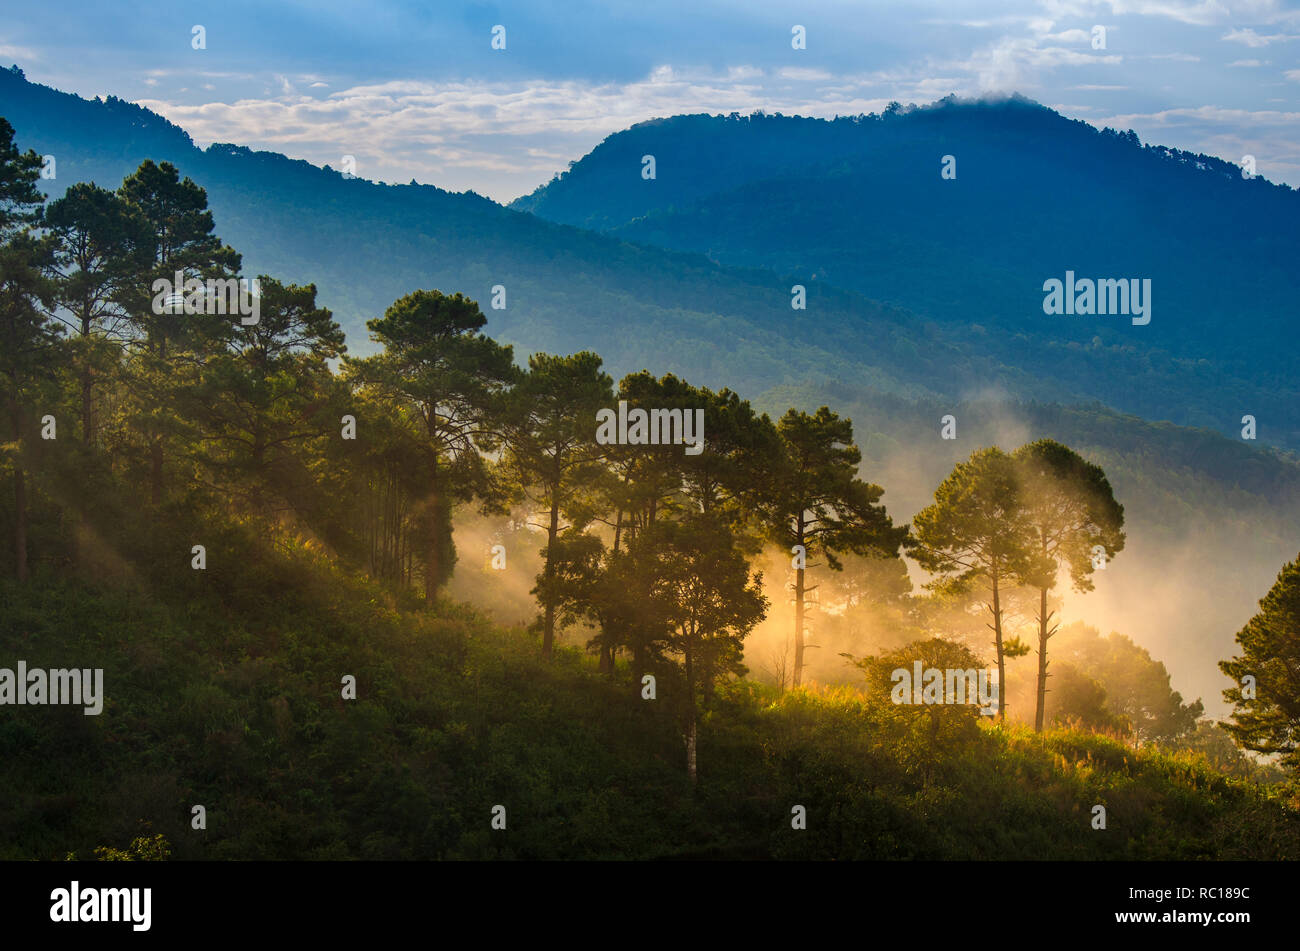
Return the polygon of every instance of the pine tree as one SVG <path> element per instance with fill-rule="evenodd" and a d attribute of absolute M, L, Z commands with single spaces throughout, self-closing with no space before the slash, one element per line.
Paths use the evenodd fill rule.
<path fill-rule="evenodd" d="M 50 322 L 46 310 L 54 304 L 56 289 L 46 272 L 53 266 L 54 241 L 37 234 L 45 199 L 37 187 L 42 160 L 34 151 L 20 152 L 14 141 L 14 130 L 0 117 L 0 376 L 4 390 L 4 416 L 10 436 L 4 448 L 13 472 L 15 509 L 13 544 L 16 577 L 22 582 L 28 581 L 28 487 L 26 471 L 32 410 L 29 400 L 33 386 L 40 378 L 49 376 L 55 364 L 56 327 Z"/>
<path fill-rule="evenodd" d="M 148 438 L 150 497 L 155 506 L 163 502 L 165 449 L 168 434 L 178 423 L 170 408 L 179 390 L 193 382 L 192 372 L 200 361 L 181 359 L 203 347 L 203 333 L 212 322 L 192 319 L 170 307 L 155 307 L 155 280 L 174 285 L 177 272 L 184 282 L 228 279 L 238 274 L 241 258 L 234 249 L 224 245 L 214 233 L 213 215 L 207 208 L 207 192 L 188 178 L 182 180 L 175 165 L 146 160 L 122 184 L 117 193 L 130 209 L 146 221 L 151 232 L 152 260 L 134 274 L 129 293 L 124 298 L 142 348 L 134 382 L 138 395 L 138 416 Z M 173 293 L 181 293 L 183 288 L 172 286 Z"/>
<path fill-rule="evenodd" d="M 1071 449 L 1051 439 L 1042 439 L 1021 447 L 1012 456 L 1018 466 L 1021 496 L 1034 538 L 1034 551 L 1038 564 L 1037 576 L 1031 579 L 1039 592 L 1038 623 L 1038 664 L 1035 730 L 1043 729 L 1048 668 L 1047 645 L 1056 628 L 1052 624 L 1048 604 L 1049 591 L 1055 586 L 1061 567 L 1067 567 L 1075 591 L 1093 590 L 1092 573 L 1124 547 L 1123 508 L 1115 499 L 1110 485 L 1101 467 L 1088 462 Z"/>
<path fill-rule="evenodd" d="M 1235 637 L 1242 653 L 1231 659 L 1220 662 L 1220 669 L 1236 683 L 1222 694 L 1235 707 L 1230 719 L 1221 724 L 1242 747 L 1261 753 L 1280 755 L 1285 766 L 1300 773 L 1300 645 L 1300 556 L 1283 567 L 1274 585 L 1260 603 L 1260 610 Z"/>
<path fill-rule="evenodd" d="M 805 612 L 808 589 L 805 574 L 814 557 L 822 556 L 831 570 L 843 569 L 837 553 L 876 554 L 894 558 L 908 541 L 908 528 L 895 526 L 880 502 L 884 489 L 857 477 L 861 454 L 853 442 L 852 424 L 823 406 L 814 415 L 790 409 L 776 425 L 781 447 L 757 504 L 769 538 L 792 555 L 795 573 L 794 598 L 795 606 L 793 686 L 800 686 L 805 662 Z"/>
<path fill-rule="evenodd" d="M 504 394 L 518 378 L 511 347 L 501 345 L 479 331 L 487 322 L 476 302 L 461 295 L 447 296 L 436 290 L 420 290 L 402 297 L 386 310 L 384 317 L 367 321 L 373 336 L 385 349 L 379 354 L 349 363 L 356 383 L 375 388 L 410 408 L 422 424 L 426 457 L 426 488 L 422 516 L 424 536 L 423 555 L 425 598 L 431 602 L 451 574 L 455 556 L 451 538 L 451 517 L 454 502 L 490 490 L 481 450 L 494 446 L 500 436 Z"/>
<path fill-rule="evenodd" d="M 142 213 L 128 205 L 119 195 L 90 183 L 75 183 L 61 197 L 50 204 L 45 215 L 45 225 L 56 238 L 60 311 L 69 315 L 65 323 L 77 333 L 76 345 L 81 408 L 82 442 L 92 444 L 96 434 L 94 389 L 95 379 L 118 366 L 129 329 L 128 307 L 133 289 L 132 279 L 151 266 L 156 250 L 153 245 L 154 236 Z"/>
<path fill-rule="evenodd" d="M 344 353 L 344 335 L 328 309 L 316 306 L 316 286 L 285 285 L 265 275 L 260 277 L 259 321 L 247 325 L 234 317 L 224 327 L 225 346 L 206 361 L 186 408 L 204 434 L 204 444 L 199 454 L 225 493 L 246 498 L 256 510 L 266 502 L 265 490 L 278 484 L 282 490 L 302 475 L 309 462 L 293 455 L 306 443 L 334 430 L 340 417 L 330 399 L 336 389 L 328 362 Z"/>
<path fill-rule="evenodd" d="M 1007 586 L 1018 583 L 1032 571 L 1032 531 L 1023 504 L 1015 463 L 1004 451 L 994 447 L 975 451 L 967 462 L 959 463 L 935 491 L 935 502 L 914 516 L 913 525 L 918 546 L 913 557 L 925 568 L 940 577 L 930 587 L 962 593 L 978 582 L 986 585 L 990 596 L 985 606 L 991 616 L 998 673 L 998 720 L 1005 721 L 1007 707 L 1006 698 L 1005 659 L 1026 654 L 1030 648 L 1017 638 L 1005 638 L 1002 593 Z"/>
<path fill-rule="evenodd" d="M 545 511 L 546 548 L 542 583 L 543 629 L 542 655 L 550 659 L 553 650 L 557 604 L 547 592 L 555 569 L 554 552 L 562 515 L 567 515 L 579 495 L 603 472 L 603 447 L 595 442 L 596 412 L 613 402 L 613 380 L 601 370 L 601 359 L 593 353 L 585 352 L 563 357 L 538 353 L 529 358 L 529 368 L 511 392 L 504 430 L 509 472 L 523 493 Z"/>
<path fill-rule="evenodd" d="M 642 552 L 641 564 L 653 580 L 651 597 L 656 615 L 666 621 L 668 650 L 681 658 L 684 687 L 680 702 L 685 736 L 688 776 L 693 784 L 697 778 L 698 715 L 702 697 L 707 701 L 717 680 L 732 674 L 743 674 L 743 640 L 765 616 L 768 602 L 762 593 L 762 576 L 750 574 L 748 564 L 728 529 L 716 516 L 691 515 L 679 521 L 663 520 L 637 537 L 634 546 Z"/>

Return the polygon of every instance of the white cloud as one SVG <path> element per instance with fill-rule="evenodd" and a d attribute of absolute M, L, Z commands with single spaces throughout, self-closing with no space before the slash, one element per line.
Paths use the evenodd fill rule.
<path fill-rule="evenodd" d="M 1057 18 L 1075 18 L 1094 15 L 1104 10 L 1115 16 L 1133 15 L 1168 18 L 1192 25 L 1212 25 L 1228 17 L 1229 9 L 1217 0 L 1042 0 L 1041 6 Z"/>
<path fill-rule="evenodd" d="M 284 77 L 276 77 L 282 94 L 194 105 L 146 98 L 139 103 L 185 128 L 201 144 L 230 141 L 338 168 L 343 154 L 356 156 L 358 176 L 403 183 L 413 178 L 454 190 L 469 188 L 505 201 L 528 191 L 611 134 L 646 119 L 685 113 L 748 113 L 761 108 L 769 112 L 826 117 L 881 111 L 901 86 L 930 87 L 934 92 L 919 96 L 925 101 L 959 89 L 957 80 L 901 77 L 893 90 L 883 90 L 877 76 L 831 77 L 823 85 L 810 75 L 804 85 L 766 88 L 757 83 L 762 71 L 741 69 L 724 75 L 660 65 L 644 80 L 623 84 L 543 80 L 517 83 L 392 81 L 349 87 L 319 98 L 295 93 Z"/>
<path fill-rule="evenodd" d="M 0 44 L 0 59 L 11 63 L 20 62 L 40 61 L 41 57 L 37 51 L 28 47 L 5 44 Z"/>
<path fill-rule="evenodd" d="M 1256 59 L 1235 60 L 1227 65 L 1230 68 L 1256 68 L 1264 65 L 1260 60 Z"/>
<path fill-rule="evenodd" d="M 1136 113 L 1113 116 L 1103 121 L 1135 122 L 1140 120 L 1166 124 L 1176 123 L 1186 120 L 1198 120 L 1241 123 L 1245 125 L 1275 125 L 1300 122 L 1300 112 L 1283 112 L 1268 110 L 1257 110 L 1233 109 L 1209 105 L 1197 107 L 1176 108 L 1150 113 Z"/>
<path fill-rule="evenodd" d="M 1145 142 L 1153 141 L 1194 152 L 1217 156 L 1232 163 L 1239 163 L 1244 155 L 1255 155 L 1260 173 L 1272 181 L 1294 183 L 1300 182 L 1300 144 L 1295 137 L 1295 130 L 1300 124 L 1300 112 L 1277 110 L 1252 110 L 1206 105 L 1197 107 L 1177 108 L 1150 113 L 1122 114 L 1086 119 L 1095 126 L 1135 130 Z"/>
<path fill-rule="evenodd" d="M 1070 29 L 1058 33 L 1045 35 L 1043 38 L 1064 43 L 1090 43 L 1091 39 L 1091 32 L 1080 29 Z"/>
<path fill-rule="evenodd" d="M 1300 22 L 1300 9 L 1289 9 L 1282 6 L 1280 0 L 1233 0 L 1233 15 L 1239 21 L 1248 21 L 1264 23 Z"/>
<path fill-rule="evenodd" d="M 1057 46 L 1040 47 L 1034 37 L 1005 37 L 996 43 L 974 54 L 963 63 L 957 65 L 977 78 L 979 89 L 983 91 L 1008 91 L 1032 88 L 1037 85 L 1039 72 L 1065 66 L 1117 65 L 1123 60 L 1119 54 L 1098 55 Z"/>
<path fill-rule="evenodd" d="M 1300 36 L 1287 34 L 1270 34 L 1262 35 L 1249 28 L 1232 30 L 1221 38 L 1225 41 L 1241 43 L 1251 48 L 1263 48 L 1273 43 L 1288 42 L 1300 39 Z"/>
<path fill-rule="evenodd" d="M 778 74 L 781 78 L 802 81 L 824 81 L 829 80 L 833 77 L 829 72 L 820 69 L 800 67 L 786 67 L 779 70 Z"/>

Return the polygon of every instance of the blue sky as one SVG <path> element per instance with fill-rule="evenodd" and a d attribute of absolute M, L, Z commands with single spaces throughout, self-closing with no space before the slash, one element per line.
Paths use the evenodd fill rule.
<path fill-rule="evenodd" d="M 1135 129 L 1142 139 L 1239 160 L 1250 153 L 1261 175 L 1300 187 L 1300 2 L 1273 0 L 1010 0 L 999 2 L 800 2 L 676 0 L 491 3 L 331 2 L 112 3 L 101 0 L 64 0 L 56 4 L 9 4 L 0 15 L 0 61 L 21 65 L 30 79 L 86 96 L 113 94 L 141 103 L 184 127 L 201 145 L 225 140 L 339 167 L 343 155 L 355 156 L 357 175 L 382 181 L 417 181 L 509 200 L 543 183 L 611 133 L 644 119 L 684 112 L 770 111 L 821 116 L 877 111 L 890 101 L 925 103 L 952 93 L 969 96 L 1018 92 L 1091 123 Z M 791 49 L 791 27 L 806 28 L 807 49 Z M 490 47 L 495 25 L 505 26 L 506 49 Z M 206 30 L 206 49 L 191 48 L 194 25 Z M 1105 49 L 1092 47 L 1096 26 L 1105 27 Z"/>

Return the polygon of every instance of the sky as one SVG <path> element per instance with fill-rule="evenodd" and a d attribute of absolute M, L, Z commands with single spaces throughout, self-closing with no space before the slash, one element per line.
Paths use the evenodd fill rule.
<path fill-rule="evenodd" d="M 1300 188 L 1300 0 L 947 0 L 770 2 L 766 0 L 680 0 L 458 3 L 225 0 L 216 4 L 61 0 L 58 4 L 10 3 L 0 10 L 0 62 L 19 65 L 31 80 L 88 97 L 113 94 L 153 109 L 188 131 L 200 146 L 227 141 L 341 169 L 350 155 L 359 177 L 388 182 L 418 182 L 508 201 L 543 184 L 611 134 L 642 120 L 682 113 L 776 112 L 824 117 L 880 111 L 891 101 L 922 104 L 944 97 L 1021 93 L 1076 119 L 1137 132 L 1141 140 L 1215 155 L 1236 163 L 1251 154 L 1259 175 Z M 805 49 L 792 48 L 794 27 L 804 27 Z M 493 49 L 495 27 L 504 27 L 504 49 Z"/>

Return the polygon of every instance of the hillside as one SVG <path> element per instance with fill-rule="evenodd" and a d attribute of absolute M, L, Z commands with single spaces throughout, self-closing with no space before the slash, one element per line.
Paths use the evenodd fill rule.
<path fill-rule="evenodd" d="M 1231 433 L 1248 406 L 1259 406 L 1272 442 L 1297 447 L 1295 298 L 1300 291 L 1300 193 L 1259 178 L 1244 181 L 1239 168 L 1213 158 L 1139 143 L 1134 135 L 1099 130 L 1029 101 L 1016 98 L 1000 102 L 942 101 L 931 106 L 831 121 L 783 116 L 683 116 L 643 123 L 612 136 L 553 181 L 511 205 L 554 221 L 592 227 L 637 242 L 703 253 L 725 265 L 764 267 L 807 281 L 846 287 L 905 308 L 984 346 L 1002 362 L 1057 380 L 1060 385 L 1128 412 Z M 1152 321 L 1135 327 L 1127 317 L 1047 316 L 1043 311 L 1043 283 L 1069 271 L 1081 278 L 1146 278 L 1152 280 Z M 644 154 L 656 156 L 656 180 L 642 181 L 637 171 Z M 941 178 L 943 156 L 955 159 L 955 179 Z"/>
<path fill-rule="evenodd" d="M 493 627 L 466 609 L 445 602 L 430 614 L 413 598 L 350 574 L 311 545 L 254 526 L 215 523 L 180 512 L 126 530 L 100 511 L 95 528 L 114 543 L 113 569 L 90 583 L 43 571 L 28 588 L 1 581 L 0 649 L 35 664 L 103 666 L 108 699 L 102 716 L 85 718 L 79 709 L 14 708 L 0 723 L 0 827 L 5 859 L 91 858 L 96 848 L 125 849 L 136 837 L 162 835 L 174 859 L 818 858 L 1007 859 L 1300 858 L 1300 818 L 1285 789 L 1228 778 L 1194 755 L 1132 749 L 1089 733 L 990 730 L 963 716 L 938 748 L 930 744 L 929 715 L 847 691 L 778 693 L 743 681 L 726 687 L 700 733 L 700 783 L 693 793 L 681 768 L 682 748 L 666 699 L 660 709 L 641 700 L 623 667 L 609 680 L 575 649 L 544 665 L 530 634 Z M 206 537 L 214 557 L 206 573 L 156 557 L 183 538 Z M 1090 830 L 1091 809 L 1100 802 L 1109 809 L 1106 834 Z M 358 700 L 340 700 L 340 679 L 356 675 Z M 507 831 L 490 830 L 491 807 L 506 805 Z M 807 807 L 807 831 L 789 828 L 793 805 Z M 191 805 L 206 806 L 207 830 L 190 828 Z"/>

